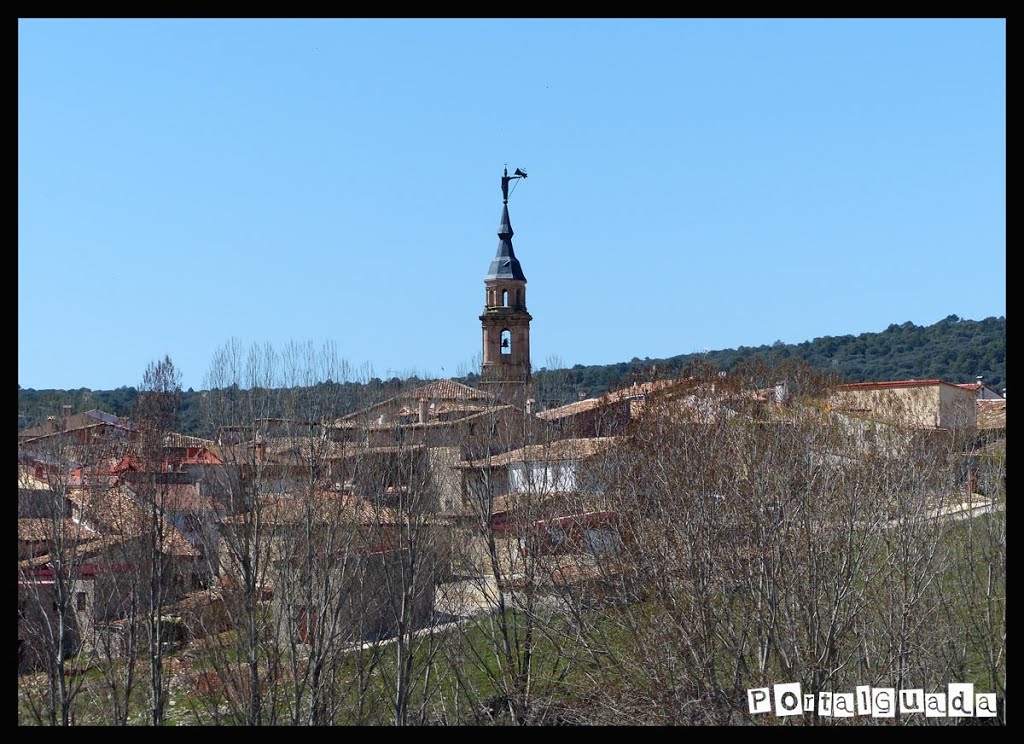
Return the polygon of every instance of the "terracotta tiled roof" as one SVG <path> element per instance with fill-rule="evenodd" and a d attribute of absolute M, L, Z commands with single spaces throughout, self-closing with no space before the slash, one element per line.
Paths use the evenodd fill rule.
<path fill-rule="evenodd" d="M 466 422 L 494 415 L 497 412 L 517 408 L 510 404 L 500 404 L 478 409 L 473 413 L 469 413 L 465 416 L 446 420 L 432 420 L 422 424 L 417 421 L 410 423 L 401 423 L 397 421 L 393 421 L 386 423 L 363 423 L 353 419 L 339 420 L 336 425 L 340 428 L 351 429 L 390 430 L 399 427 L 404 429 L 456 427 Z"/>
<path fill-rule="evenodd" d="M 74 547 L 72 562 L 79 568 L 88 569 L 88 563 L 108 549 L 113 548 L 126 542 L 126 537 L 119 535 L 106 535 L 84 540 Z M 181 557 L 194 557 L 199 555 L 175 529 L 171 528 L 171 533 L 165 532 L 164 554 Z M 35 570 L 48 568 L 53 559 L 48 552 L 19 561 L 19 572 L 34 572 Z M 112 563 L 120 563 L 123 557 L 117 553 L 107 554 Z M 132 548 L 127 556 L 131 556 L 138 551 Z M 142 556 L 138 556 L 138 560 L 145 560 Z M 103 569 L 103 563 L 98 568 Z"/>
<path fill-rule="evenodd" d="M 55 440 L 64 441 L 60 439 L 74 433 L 87 430 L 100 429 L 104 427 L 110 427 L 128 432 L 134 432 L 135 428 L 117 424 L 98 423 L 90 425 L 76 428 L 78 429 L 67 431 L 59 431 L 39 436 L 29 437 L 25 437 L 23 432 L 19 437 L 19 445 L 40 445 Z M 83 448 L 91 447 L 97 449 L 105 445 L 101 442 L 110 441 L 105 438 L 97 437 L 93 437 L 94 440 L 99 439 L 100 443 L 91 445 L 71 444 L 62 448 L 66 451 L 74 447 Z M 60 454 L 64 455 L 64 451 Z"/>
<path fill-rule="evenodd" d="M 267 495 L 261 501 L 260 521 L 266 525 L 281 525 L 303 523 L 309 516 L 315 524 L 401 524 L 406 519 L 398 510 L 385 507 L 376 507 L 372 504 L 337 492 L 322 492 L 311 498 L 288 494 Z M 243 525 L 248 517 L 243 514 L 235 514 L 221 518 L 221 523 L 227 525 Z"/>
<path fill-rule="evenodd" d="M 426 445 L 420 444 L 377 446 L 369 446 L 359 443 L 346 443 L 343 450 L 339 453 L 331 457 L 336 458 L 346 458 L 364 455 L 381 454 L 388 454 L 407 453 L 411 451 L 417 451 L 426 449 Z"/>
<path fill-rule="evenodd" d="M 606 450 L 617 441 L 617 437 L 597 437 L 595 438 L 575 438 L 559 440 L 546 444 L 535 444 L 486 458 L 469 462 L 460 463 L 455 467 L 464 468 L 502 467 L 517 462 L 572 460 L 589 458 Z"/>
<path fill-rule="evenodd" d="M 202 495 L 196 485 L 183 483 L 173 483 L 158 485 L 158 493 L 165 513 L 171 511 L 212 511 L 215 507 L 210 498 Z"/>
<path fill-rule="evenodd" d="M 63 431 L 70 431 L 97 425 L 118 425 L 124 428 L 135 429 L 135 424 L 129 420 L 97 409 L 71 415 L 65 420 Z M 58 428 L 58 419 L 54 418 L 39 425 L 24 430 L 19 433 L 19 438 L 36 438 L 61 432 Z"/>
<path fill-rule="evenodd" d="M 20 542 L 33 543 L 52 541 L 55 537 L 53 520 L 46 518 L 18 518 L 18 537 Z M 78 540 L 91 538 L 99 536 L 95 531 L 70 519 L 64 519 L 63 526 L 65 539 Z"/>
<path fill-rule="evenodd" d="M 977 409 L 977 427 L 980 429 L 1006 429 L 1006 400 L 990 400 L 980 399 L 976 401 Z"/>
<path fill-rule="evenodd" d="M 377 409 L 400 407 L 401 402 L 411 402 L 410 410 L 417 410 L 418 401 L 422 398 L 436 402 L 447 401 L 453 401 L 464 402 L 469 401 L 492 402 L 497 400 L 496 396 L 488 392 L 448 379 L 435 381 L 413 389 L 405 391 L 393 397 L 362 410 L 341 417 L 338 422 L 342 422 L 372 415 Z"/>
<path fill-rule="evenodd" d="M 495 399 L 494 394 L 448 379 L 438 380 L 406 392 L 396 397 L 417 399 L 424 398 L 438 400 L 457 400 L 461 401 L 472 400 L 486 401 Z"/>
<path fill-rule="evenodd" d="M 974 392 L 980 396 L 983 390 L 987 390 L 989 394 L 986 399 L 992 400 L 1003 397 L 995 389 L 982 382 L 976 382 L 972 383 L 965 383 L 957 384 L 958 387 Z"/>
<path fill-rule="evenodd" d="M 107 537 L 135 538 L 146 534 L 152 527 L 152 514 L 142 507 L 132 491 L 127 486 L 118 486 L 111 488 L 69 488 L 68 496 L 77 509 L 77 515 L 80 520 Z M 171 555 L 196 555 L 196 552 L 176 528 L 167 521 L 163 519 L 164 547 L 163 553 Z"/>
<path fill-rule="evenodd" d="M 311 457 L 320 458 L 336 456 L 342 452 L 344 444 L 315 437 L 266 437 L 263 441 L 265 455 L 271 459 L 294 459 L 298 461 L 306 460 Z M 238 446 L 251 448 L 250 452 L 255 452 L 256 442 L 250 441 Z"/>
<path fill-rule="evenodd" d="M 610 399 L 596 398 L 590 398 L 541 412 L 536 415 L 543 420 L 556 420 L 562 418 L 579 414 L 589 410 L 610 405 L 616 402 Z"/>
<path fill-rule="evenodd" d="M 633 398 L 642 398 L 652 393 L 686 383 L 693 383 L 690 379 L 682 378 L 671 380 L 659 380 L 636 384 L 604 395 L 598 398 L 590 398 L 538 413 L 538 417 L 545 420 L 555 420 L 579 414 L 596 408 L 608 406 Z"/>
<path fill-rule="evenodd" d="M 500 515 L 510 520 L 541 525 L 566 519 L 585 518 L 589 515 L 609 513 L 607 509 L 607 498 L 602 494 L 588 492 L 575 491 L 571 492 L 516 492 L 495 496 L 489 503 L 468 501 L 463 504 L 454 516 L 479 518 L 489 507 L 489 516 L 494 517 Z"/>
<path fill-rule="evenodd" d="M 195 448 L 202 447 L 208 447 L 215 444 L 213 440 L 177 433 L 169 433 L 164 438 L 163 443 L 164 447 L 179 448 L 191 447 Z"/>

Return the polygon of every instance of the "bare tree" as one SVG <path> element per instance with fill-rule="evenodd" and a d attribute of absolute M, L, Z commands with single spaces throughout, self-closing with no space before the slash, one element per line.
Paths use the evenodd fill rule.
<path fill-rule="evenodd" d="M 151 364 L 145 370 L 135 405 L 134 418 L 138 427 L 138 453 L 141 477 L 136 481 L 135 490 L 148 515 L 146 534 L 147 551 L 145 576 L 148 580 L 145 606 L 149 667 L 150 711 L 152 725 L 163 725 L 165 718 L 167 675 L 163 662 L 166 649 L 164 633 L 164 610 L 176 578 L 167 562 L 167 547 L 170 540 L 164 515 L 167 480 L 162 477 L 165 437 L 175 429 L 181 402 L 180 376 L 169 356 Z"/>
<path fill-rule="evenodd" d="M 102 541 L 102 535 L 85 521 L 82 507 L 92 499 L 92 492 L 107 489 L 107 478 L 100 475 L 122 448 L 123 442 L 103 436 L 101 429 L 68 430 L 67 411 L 56 419 L 56 432 L 24 443 L 19 448 L 19 518 L 20 543 L 28 549 L 19 556 L 19 667 L 45 670 L 46 692 L 41 705 L 25 675 L 21 679 L 24 703 L 34 719 L 54 725 L 72 725 L 75 721 L 75 701 L 84 686 L 84 672 L 94 651 L 91 635 L 91 578 L 85 568 Z"/>

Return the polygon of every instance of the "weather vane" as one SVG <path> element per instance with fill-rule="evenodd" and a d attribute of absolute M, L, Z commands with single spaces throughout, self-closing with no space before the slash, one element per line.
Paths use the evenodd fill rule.
<path fill-rule="evenodd" d="M 508 176 L 507 165 L 504 169 L 504 174 L 501 180 L 501 184 L 503 196 L 503 203 L 507 204 L 508 198 L 508 187 L 509 181 L 527 177 L 527 173 L 519 168 L 516 169 L 513 176 Z"/>

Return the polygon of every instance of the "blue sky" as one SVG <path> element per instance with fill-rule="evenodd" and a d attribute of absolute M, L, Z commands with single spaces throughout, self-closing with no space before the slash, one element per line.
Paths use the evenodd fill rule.
<path fill-rule="evenodd" d="M 21 20 L 18 29 L 18 381 L 24 388 L 136 386 L 148 362 L 169 353 L 188 387 L 200 388 L 215 350 L 233 337 L 244 342 L 331 341 L 352 365 L 371 364 L 376 375 L 450 376 L 468 370 L 479 353 L 483 279 L 497 245 L 502 165 L 529 171 L 509 200 L 516 251 L 527 277 L 534 366 L 604 363 L 883 329 L 892 322 L 932 323 L 952 313 L 973 319 L 1005 314 L 1005 22 L 1000 20 L 771 21 L 701 20 Z"/>

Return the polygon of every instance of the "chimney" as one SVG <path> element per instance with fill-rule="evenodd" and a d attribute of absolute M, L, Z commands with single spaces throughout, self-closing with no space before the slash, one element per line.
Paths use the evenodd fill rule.
<path fill-rule="evenodd" d="M 63 415 L 66 417 L 72 415 L 72 405 L 66 404 L 62 406 Z"/>
<path fill-rule="evenodd" d="M 532 415 L 534 411 L 535 399 L 529 397 L 526 401 L 526 411 L 528 415 Z"/>
<path fill-rule="evenodd" d="M 265 444 L 262 434 L 257 433 L 255 440 L 255 457 L 257 462 L 263 462 L 265 459 Z"/>
<path fill-rule="evenodd" d="M 419 423 L 424 424 L 428 422 L 429 399 L 425 397 L 421 397 L 419 400 Z"/>
<path fill-rule="evenodd" d="M 66 431 L 69 427 L 68 419 L 70 418 L 72 410 L 72 406 L 66 404 L 62 406 L 62 419 L 63 429 Z"/>

